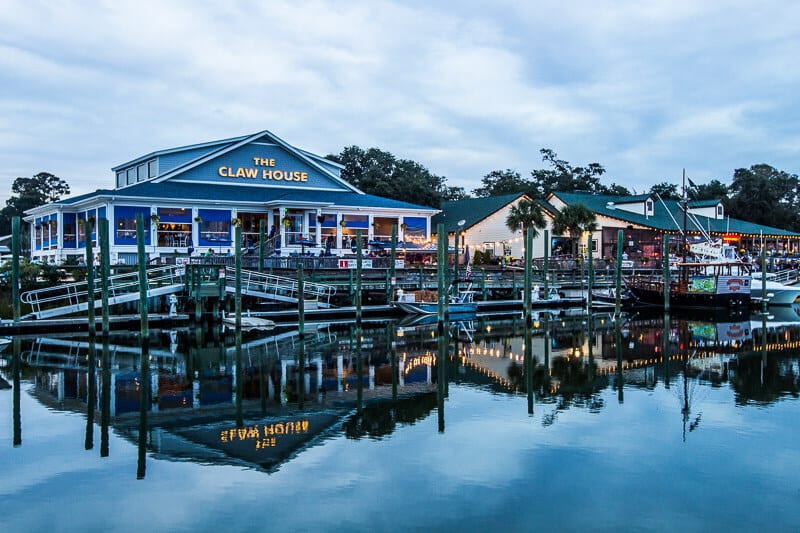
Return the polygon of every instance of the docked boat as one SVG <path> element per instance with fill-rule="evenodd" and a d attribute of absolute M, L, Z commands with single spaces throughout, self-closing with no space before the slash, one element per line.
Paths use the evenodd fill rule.
<path fill-rule="evenodd" d="M 787 284 L 779 280 L 774 273 L 768 273 L 762 277 L 762 272 L 757 272 L 752 274 L 751 290 L 753 297 L 761 297 L 764 287 L 766 290 L 766 299 L 769 305 L 785 306 L 789 306 L 800 303 L 800 286 Z"/>
<path fill-rule="evenodd" d="M 616 287 L 612 286 L 592 290 L 592 306 L 597 308 L 616 307 L 617 293 Z M 619 296 L 621 307 L 631 307 L 636 303 L 636 299 L 633 295 L 627 288 L 623 288 L 620 292 Z"/>
<path fill-rule="evenodd" d="M 748 270 L 749 265 L 739 262 L 688 262 L 677 264 L 677 271 L 670 281 L 668 286 L 670 307 L 677 309 L 716 309 L 749 308 L 751 299 L 751 277 Z M 665 286 L 663 275 L 635 275 L 625 278 L 626 285 L 635 298 L 641 303 L 658 306 L 664 306 Z"/>
<path fill-rule="evenodd" d="M 438 313 L 438 293 L 435 291 L 429 291 L 422 290 L 418 291 L 398 291 L 397 300 L 393 302 L 393 306 L 409 314 L 422 315 L 433 315 Z M 471 283 L 467 283 L 463 288 L 459 288 L 458 292 L 454 295 L 448 295 L 448 310 L 451 317 L 455 316 L 474 315 L 477 311 L 477 305 L 474 301 L 474 292 Z"/>

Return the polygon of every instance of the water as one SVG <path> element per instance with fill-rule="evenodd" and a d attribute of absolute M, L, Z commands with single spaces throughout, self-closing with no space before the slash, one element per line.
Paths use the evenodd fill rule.
<path fill-rule="evenodd" d="M 87 339 L 76 336 L 20 340 L 21 366 L 19 409 L 14 409 L 13 390 L 0 390 L 0 473 L 0 522 L 4 531 L 174 531 L 249 530 L 330 531 L 733 530 L 797 531 L 800 526 L 800 453 L 797 448 L 800 324 L 789 309 L 765 321 L 761 317 L 705 322 L 673 316 L 665 329 L 663 317 L 636 317 L 619 325 L 608 316 L 538 317 L 527 339 L 522 320 L 479 320 L 452 325 L 447 340 L 448 365 L 436 365 L 440 342 L 435 327 L 367 323 L 361 336 L 350 324 L 313 326 L 303 352 L 306 379 L 297 380 L 299 338 L 290 330 L 245 334 L 238 366 L 234 335 L 212 331 L 155 331 L 151 337 L 149 395 L 144 448 L 139 449 L 141 376 L 137 336 L 117 333 L 111 338 L 109 375 L 97 370 L 96 423 L 87 425 Z M 102 386 L 111 374 L 114 380 L 107 447 L 104 441 Z M 13 344 L 3 351 L 1 376 L 14 385 Z M 361 349 L 363 408 L 358 410 L 358 345 Z M 392 396 L 392 352 L 396 355 L 397 397 Z M 526 348 L 533 354 L 534 369 L 526 375 Z M 264 414 L 258 372 L 264 370 Z"/>

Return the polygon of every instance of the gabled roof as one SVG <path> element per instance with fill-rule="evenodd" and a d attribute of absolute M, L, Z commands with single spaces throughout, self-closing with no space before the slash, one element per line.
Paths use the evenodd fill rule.
<path fill-rule="evenodd" d="M 183 151 L 189 151 L 207 147 L 211 150 L 205 151 L 199 155 L 174 167 L 154 178 L 147 180 L 159 183 L 175 178 L 181 174 L 250 143 L 265 138 L 283 149 L 341 186 L 356 193 L 362 194 L 361 191 L 331 170 L 331 166 L 335 168 L 341 167 L 341 165 L 305 151 L 296 148 L 279 138 L 268 130 L 263 130 L 254 134 L 216 141 L 153 152 L 111 169 L 115 171 L 152 158 Z M 123 190 L 133 185 L 127 185 L 117 188 Z"/>
<path fill-rule="evenodd" d="M 705 200 L 693 200 L 688 203 L 689 207 L 692 208 L 715 207 L 720 203 L 720 199 L 709 199 Z"/>
<path fill-rule="evenodd" d="M 529 199 L 525 193 L 517 193 L 506 195 L 482 198 L 473 198 L 461 200 L 442 202 L 441 207 L 441 212 L 431 219 L 432 231 L 436 233 L 438 224 L 443 223 L 445 232 L 450 233 L 458 231 L 464 231 L 477 224 L 508 205 L 522 198 Z M 460 219 L 465 221 L 461 227 L 457 226 Z"/>
<path fill-rule="evenodd" d="M 647 216 L 622 210 L 614 207 L 619 203 L 618 199 L 623 198 L 623 204 L 628 197 L 620 197 L 608 195 L 597 195 L 585 193 L 571 193 L 555 192 L 551 194 L 569 205 L 581 203 L 598 215 L 646 227 L 665 232 L 680 232 L 683 227 L 683 210 L 679 201 L 673 200 L 655 201 L 653 214 Z M 699 229 L 692 219 L 696 219 L 705 231 L 712 233 L 735 233 L 753 235 L 759 235 L 762 231 L 764 235 L 798 237 L 800 234 L 789 231 L 731 218 L 719 219 L 696 215 L 691 216 L 691 211 L 687 223 L 687 233 L 700 233 Z"/>

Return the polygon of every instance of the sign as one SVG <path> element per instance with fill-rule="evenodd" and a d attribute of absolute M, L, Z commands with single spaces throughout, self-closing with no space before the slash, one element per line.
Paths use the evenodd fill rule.
<path fill-rule="evenodd" d="M 357 259 L 339 259 L 339 269 L 357 269 Z M 362 259 L 362 268 L 369 269 L 373 268 L 371 259 Z"/>
<path fill-rule="evenodd" d="M 253 167 L 236 167 L 222 166 L 218 168 L 218 173 L 219 177 L 235 178 L 258 179 L 265 180 L 289 182 L 308 182 L 308 173 L 303 171 L 280 169 L 275 169 L 276 163 L 274 158 L 267 158 L 253 157 Z"/>

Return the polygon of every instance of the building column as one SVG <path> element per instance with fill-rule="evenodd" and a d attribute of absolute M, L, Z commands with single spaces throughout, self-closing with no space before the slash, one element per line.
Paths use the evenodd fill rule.
<path fill-rule="evenodd" d="M 343 355 L 337 355 L 337 392 L 342 390 L 342 385 L 343 387 L 342 381 L 344 376 L 343 367 Z"/>
<path fill-rule="evenodd" d="M 404 371 L 405 357 L 398 359 L 398 383 L 401 387 L 405 386 L 404 377 Z"/>

